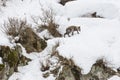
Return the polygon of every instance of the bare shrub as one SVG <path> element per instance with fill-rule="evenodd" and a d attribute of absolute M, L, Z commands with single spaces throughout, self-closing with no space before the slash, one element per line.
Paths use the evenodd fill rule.
<path fill-rule="evenodd" d="M 46 29 L 48 30 L 50 34 L 54 37 L 61 37 L 62 36 L 57 29 L 59 26 L 55 21 L 55 15 L 56 15 L 53 10 L 52 8 L 48 8 L 47 10 L 42 7 L 42 4 L 40 4 L 41 6 L 42 16 L 37 17 L 39 18 L 32 17 L 32 18 L 34 22 L 34 23 L 38 25 L 38 27 L 37 31 L 40 32 Z M 38 22 L 41 21 L 41 23 Z"/>
<path fill-rule="evenodd" d="M 8 22 L 6 22 L 4 23 L 2 28 L 3 32 L 4 32 L 8 35 L 14 37 L 18 36 L 21 32 L 22 32 L 23 28 L 24 30 L 27 24 L 26 20 L 21 20 L 14 18 L 8 18 Z"/>

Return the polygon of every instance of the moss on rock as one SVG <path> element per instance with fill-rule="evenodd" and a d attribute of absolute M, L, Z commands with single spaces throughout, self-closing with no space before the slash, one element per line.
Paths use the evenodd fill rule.
<path fill-rule="evenodd" d="M 9 55 L 8 53 L 8 63 L 10 67 L 15 67 L 17 65 L 19 58 L 18 53 L 14 50 L 13 49 L 10 53 Z"/>
<path fill-rule="evenodd" d="M 4 64 L 0 64 L 0 71 L 2 71 L 5 66 Z"/>

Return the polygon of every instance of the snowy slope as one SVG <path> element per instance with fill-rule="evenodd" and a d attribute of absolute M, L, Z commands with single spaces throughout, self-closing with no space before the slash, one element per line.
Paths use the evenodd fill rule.
<path fill-rule="evenodd" d="M 120 63 L 120 54 L 119 56 L 120 50 L 120 45 L 117 44 L 120 44 L 120 35 L 119 37 L 120 31 L 120 26 L 119 28 L 120 23 L 118 21 L 114 20 L 110 20 L 94 19 L 73 19 L 75 20 L 71 20 L 71 22 L 79 21 L 80 25 L 82 25 L 81 28 L 82 32 L 81 30 L 80 34 L 77 34 L 69 38 L 70 37 L 64 38 L 62 44 L 58 49 L 60 53 L 61 54 L 66 57 L 70 58 L 72 57 L 78 65 L 83 68 L 84 72 L 85 73 L 89 72 L 90 68 L 95 61 L 100 58 L 105 57 L 110 63 L 114 65 L 114 67 L 118 68 L 120 65 L 120 64 L 117 63 Z"/>
<path fill-rule="evenodd" d="M 108 2 L 97 1 L 93 1 L 92 3 L 92 1 L 84 0 L 78 0 L 80 1 L 69 2 L 65 5 L 65 9 L 64 14 L 68 16 L 69 17 L 79 17 L 85 14 L 90 13 L 97 12 L 97 15 L 100 15 L 106 18 L 114 18 L 118 16 L 119 14 L 119 8 L 113 4 Z"/>
<path fill-rule="evenodd" d="M 120 77 L 116 76 L 113 77 L 108 80 L 120 80 Z"/>
<path fill-rule="evenodd" d="M 109 66 L 116 68 L 120 67 L 120 39 L 120 8 L 119 4 L 120 0 L 99 0 L 101 1 L 93 0 L 77 0 L 72 2 L 68 2 L 65 6 L 63 6 L 59 4 L 58 3 L 59 0 L 24 0 L 23 2 L 20 0 L 9 0 L 6 7 L 1 7 L 0 16 L 1 17 L 0 22 L 1 25 L 6 21 L 8 17 L 13 17 L 22 18 L 20 19 L 26 18 L 28 22 L 29 23 L 33 25 L 34 25 L 33 20 L 32 22 L 31 16 L 38 16 L 42 15 L 41 11 L 40 10 L 41 7 L 39 3 L 42 3 L 43 7 L 47 8 L 52 7 L 55 13 L 58 20 L 59 25 L 60 23 L 59 31 L 63 34 L 65 33 L 65 29 L 70 25 L 79 25 L 81 26 L 81 30 L 80 34 L 75 34 L 75 35 L 71 37 L 61 38 L 53 39 L 48 41 L 48 45 L 47 49 L 39 54 L 35 54 L 25 55 L 31 58 L 32 60 L 29 64 L 29 65 L 23 67 L 19 67 L 19 73 L 15 73 L 11 76 L 9 80 L 17 80 L 15 79 L 24 80 L 55 80 L 55 79 L 52 75 L 46 79 L 42 77 L 42 72 L 40 72 L 40 62 L 42 57 L 44 61 L 47 55 L 47 50 L 51 49 L 52 46 L 58 41 L 60 42 L 60 46 L 57 48 L 60 54 L 68 58 L 73 58 L 73 59 L 77 65 L 83 68 L 83 74 L 88 73 L 92 65 L 93 64 L 94 64 L 96 60 L 102 57 L 104 57 L 110 64 Z M 6 35 L 0 30 L 0 45 L 7 45 L 11 46 L 12 45 L 9 41 Z M 97 14 L 102 16 L 106 18 L 99 19 L 101 18 L 88 18 L 80 17 L 85 14 L 91 13 L 93 12 L 97 12 Z M 108 80 L 120 80 L 120 77 L 115 77 L 114 77 Z M 70 21 L 67 21 L 67 18 L 70 18 Z"/>

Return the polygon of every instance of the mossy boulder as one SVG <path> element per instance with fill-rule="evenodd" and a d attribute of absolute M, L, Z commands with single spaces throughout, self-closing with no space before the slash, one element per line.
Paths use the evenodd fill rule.
<path fill-rule="evenodd" d="M 14 49 L 10 49 L 10 47 L 8 46 L 1 46 L 1 51 L 0 55 L 1 53 L 0 57 L 2 58 L 3 62 L 3 64 L 8 63 L 9 66 L 12 67 L 16 67 L 14 66 L 18 63 L 19 59 L 19 53 Z"/>
<path fill-rule="evenodd" d="M 10 47 L 8 46 L 0 46 L 0 52 L 1 50 L 0 55 L 1 59 L 2 57 L 3 65 L 2 63 L 0 69 L 1 67 L 1 72 L 0 72 L 2 76 L 1 75 L 1 80 L 8 80 L 9 77 L 14 73 L 14 69 L 18 67 L 16 67 L 15 68 L 17 62 L 15 61 L 18 61 L 18 57 L 16 57 L 17 53 L 14 49 L 10 49 Z M 15 66 L 13 66 L 14 64 Z"/>
<path fill-rule="evenodd" d="M 10 50 L 9 46 L 0 46 L 0 57 L 2 58 L 3 62 L 3 63 L 8 61 L 8 54 L 10 54 Z"/>
<path fill-rule="evenodd" d="M 18 54 L 15 50 L 11 50 L 10 54 L 8 54 L 8 63 L 10 67 L 15 67 L 17 64 L 19 60 L 19 55 Z"/>
<path fill-rule="evenodd" d="M 0 64 L 0 71 L 2 71 L 5 66 L 4 64 Z"/>
<path fill-rule="evenodd" d="M 15 47 L 11 49 L 9 46 L 0 46 L 0 56 L 2 59 L 3 64 L 0 64 L 0 80 L 8 80 L 8 79 L 13 73 L 18 71 L 18 66 L 19 64 L 23 64 L 26 65 L 28 61 L 29 60 L 30 62 L 30 59 L 27 59 L 26 57 L 22 55 L 22 50 L 20 46 L 16 45 Z"/>

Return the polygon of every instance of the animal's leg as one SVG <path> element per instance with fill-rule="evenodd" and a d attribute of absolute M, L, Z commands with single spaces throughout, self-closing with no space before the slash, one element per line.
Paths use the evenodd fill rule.
<path fill-rule="evenodd" d="M 64 33 L 64 38 L 66 34 L 67 33 Z"/>
<path fill-rule="evenodd" d="M 72 30 L 72 35 L 74 35 L 74 30 Z"/>
<path fill-rule="evenodd" d="M 77 29 L 77 34 L 79 34 L 79 31 Z"/>
<path fill-rule="evenodd" d="M 68 32 L 68 37 L 70 37 L 70 34 Z"/>

